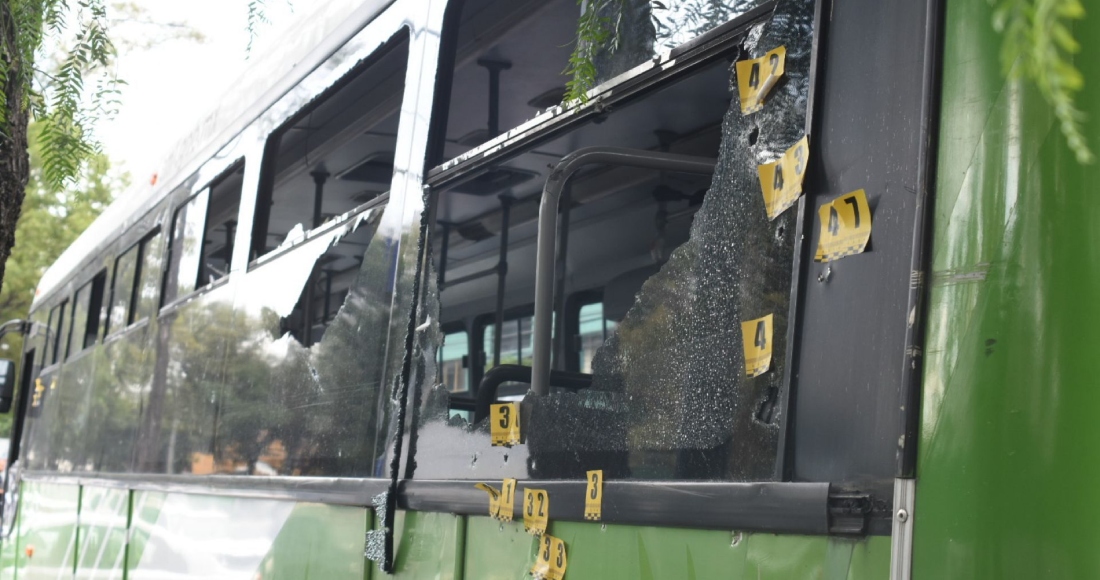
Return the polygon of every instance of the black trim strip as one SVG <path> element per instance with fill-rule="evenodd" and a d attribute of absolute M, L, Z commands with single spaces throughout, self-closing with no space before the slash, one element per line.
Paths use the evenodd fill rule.
<path fill-rule="evenodd" d="M 605 482 L 602 514 L 604 523 L 740 530 L 762 532 L 824 535 L 829 533 L 828 501 L 829 483 L 676 483 L 632 481 Z M 475 481 L 403 481 L 398 494 L 398 507 L 407 510 L 445 512 L 468 515 L 487 515 L 488 501 L 486 493 L 474 487 Z M 521 481 L 517 486 L 513 517 L 522 518 L 523 488 L 546 489 L 550 497 L 550 520 L 583 521 L 586 481 Z"/>
<path fill-rule="evenodd" d="M 899 439 L 896 461 L 896 478 L 916 478 L 917 448 L 919 437 L 924 335 L 926 321 L 925 304 L 928 288 L 932 233 L 932 208 L 936 178 L 939 131 L 943 50 L 943 36 L 940 32 L 945 12 L 943 0 L 927 0 L 923 59 L 921 119 L 917 172 L 917 185 L 907 314 L 908 320 L 906 331 L 902 378 L 898 407 L 902 428 Z"/>

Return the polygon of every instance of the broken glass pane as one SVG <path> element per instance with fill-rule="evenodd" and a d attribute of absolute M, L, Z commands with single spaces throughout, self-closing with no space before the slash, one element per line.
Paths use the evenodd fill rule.
<path fill-rule="evenodd" d="M 786 333 L 795 243 L 796 209 L 790 209 L 771 221 L 766 216 L 756 166 L 773 161 L 805 134 L 814 4 L 808 0 L 789 0 L 747 34 L 734 60 L 757 57 L 780 44 L 787 47 L 786 77 L 773 90 L 763 111 L 747 116 L 741 114 L 733 65 L 728 66 L 729 105 L 721 123 L 721 141 L 714 178 L 692 223 L 689 236 L 644 283 L 618 326 L 606 325 L 609 337 L 592 357 L 592 385 L 575 393 L 554 389 L 549 396 L 524 398 L 526 443 L 512 448 L 490 447 L 487 420 L 471 426 L 458 414 L 448 412 L 452 400 L 436 373 L 440 308 L 433 262 L 422 279 L 427 281 L 414 344 L 414 368 L 410 386 L 416 395 L 413 469 L 417 477 L 488 479 L 505 477 L 578 478 L 588 469 L 604 469 L 609 478 L 751 481 L 775 478 L 782 404 L 785 397 Z M 771 369 L 755 379 L 746 376 L 740 323 L 769 314 L 775 315 Z M 594 335 L 590 320 L 585 335 Z"/>

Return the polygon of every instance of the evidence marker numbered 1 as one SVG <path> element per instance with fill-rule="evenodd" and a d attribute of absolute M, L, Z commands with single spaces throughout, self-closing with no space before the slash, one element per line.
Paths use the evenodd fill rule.
<path fill-rule="evenodd" d="M 491 445 L 496 446 L 511 446 L 518 445 L 521 441 L 521 431 L 519 407 L 518 403 L 509 403 L 495 404 L 491 406 L 490 420 L 491 430 Z"/>
<path fill-rule="evenodd" d="M 517 480 L 513 478 L 505 478 L 502 483 L 497 516 L 500 521 L 509 522 L 513 521 L 514 503 L 514 498 Z"/>
<path fill-rule="evenodd" d="M 760 376 L 769 370 L 772 354 L 773 314 L 742 323 L 742 328 L 746 374 L 749 378 Z"/>
<path fill-rule="evenodd" d="M 759 58 L 743 60 L 736 63 L 736 72 L 738 80 L 738 88 L 742 114 L 750 114 L 763 108 L 764 101 L 770 91 L 774 87 L 785 72 L 785 61 L 786 51 L 785 46 L 779 46 Z"/>
<path fill-rule="evenodd" d="M 821 225 L 818 248 L 815 254 L 815 262 L 830 262 L 848 256 L 864 252 L 871 236 L 872 219 L 865 191 L 861 189 L 838 197 L 830 203 L 822 205 L 819 209 L 819 220 Z"/>

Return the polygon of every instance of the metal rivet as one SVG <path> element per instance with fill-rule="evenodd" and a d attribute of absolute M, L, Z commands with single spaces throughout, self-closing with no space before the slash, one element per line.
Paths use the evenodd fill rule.
<path fill-rule="evenodd" d="M 899 509 L 896 516 L 899 522 L 904 523 L 908 520 L 909 516 L 907 510 L 903 509 Z"/>

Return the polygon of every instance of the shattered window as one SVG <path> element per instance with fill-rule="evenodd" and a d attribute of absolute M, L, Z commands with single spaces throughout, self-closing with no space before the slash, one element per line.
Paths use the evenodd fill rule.
<path fill-rule="evenodd" d="M 762 4 L 763 0 L 590 0 L 580 3 L 575 0 L 464 0 L 461 4 L 461 16 L 453 50 L 443 52 L 454 60 L 446 133 L 439 161 L 451 159 L 523 123 L 545 109 L 561 104 L 577 67 L 571 61 L 579 36 L 584 43 L 583 10 L 590 10 L 597 16 L 608 44 L 595 49 L 590 63 L 594 80 L 600 84 L 651 59 L 656 52 L 676 47 Z M 523 180 L 523 174 L 509 174 L 507 180 Z M 493 179 L 506 179 L 498 173 Z"/>
<path fill-rule="evenodd" d="M 402 97 L 408 57 L 408 33 L 402 32 L 378 55 L 367 59 L 307 108 L 294 116 L 271 135 L 266 146 L 263 176 L 257 201 L 253 233 L 251 259 L 257 259 L 329 221 L 373 201 L 389 191 L 393 176 L 400 102 Z"/>
<path fill-rule="evenodd" d="M 784 0 L 745 35 L 738 50 L 610 112 L 596 124 L 586 124 L 517 153 L 487 170 L 527 171 L 531 179 L 497 186 L 491 195 L 511 198 L 507 221 L 496 203 L 457 184 L 434 193 L 437 221 L 432 230 L 432 259 L 423 280 L 436 281 L 436 268 L 446 268 L 445 281 L 484 270 L 496 261 L 500 226 L 508 224 L 507 276 L 502 302 L 507 305 L 532 302 L 536 206 L 549 170 L 557 160 L 584 146 L 610 146 L 669 152 L 717 159 L 713 176 L 609 166 L 588 166 L 573 176 L 562 204 L 555 311 L 561 315 L 564 297 L 581 292 L 600 293 L 603 302 L 582 308 L 576 342 L 585 373 L 572 382 L 551 375 L 551 394 L 542 397 L 526 394 L 525 443 L 511 448 L 490 446 L 487 420 L 468 422 L 447 410 L 453 406 L 436 367 L 440 324 L 492 310 L 498 291 L 495 276 L 459 285 L 428 286 L 419 320 L 430 322 L 415 338 L 419 372 L 410 388 L 418 389 L 416 456 L 410 471 L 421 478 L 580 478 L 589 469 L 603 469 L 610 479 L 755 481 L 775 479 L 785 387 L 786 334 L 797 232 L 795 208 L 768 219 L 756 167 L 774 160 L 805 135 L 813 18 L 813 0 Z M 781 44 L 787 46 L 786 76 L 771 92 L 762 111 L 742 115 L 733 61 L 758 57 Z M 757 377 L 747 377 L 741 323 L 768 315 L 775 317 L 770 369 Z M 514 321 L 502 348 L 522 363 L 528 359 L 523 346 L 524 327 Z M 556 341 L 552 368 L 564 372 L 567 366 Z"/>

